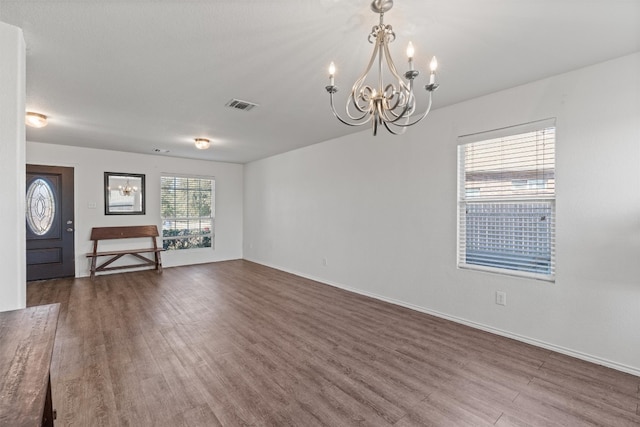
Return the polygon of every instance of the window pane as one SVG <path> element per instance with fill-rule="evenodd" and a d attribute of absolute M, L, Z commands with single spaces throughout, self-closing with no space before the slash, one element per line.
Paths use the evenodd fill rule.
<path fill-rule="evenodd" d="M 537 197 L 545 195 L 553 195 L 555 191 L 555 128 L 549 128 L 538 131 L 507 137 L 471 143 L 463 146 L 464 181 L 465 189 L 474 191 L 474 197 L 500 198 L 513 197 Z"/>
<path fill-rule="evenodd" d="M 166 177 L 161 178 L 161 197 L 163 224 L 163 236 L 165 249 L 185 249 L 212 246 L 213 226 L 214 181 L 210 179 L 187 177 Z"/>
<path fill-rule="evenodd" d="M 195 236 L 191 237 L 168 239 L 163 239 L 163 248 L 166 250 L 174 250 L 187 249 L 200 248 L 211 247 L 211 236 Z"/>
<path fill-rule="evenodd" d="M 551 262 L 552 252 L 551 247 L 553 218 L 554 214 L 552 203 L 468 203 L 466 210 L 466 263 L 538 273 L 551 274 Z"/>
<path fill-rule="evenodd" d="M 31 183 L 27 189 L 26 202 L 27 207 L 26 212 L 26 217 L 29 228 L 34 234 L 41 236 L 46 234 L 52 227 L 55 216 L 55 198 L 53 190 L 48 182 L 40 178 L 38 178 Z"/>

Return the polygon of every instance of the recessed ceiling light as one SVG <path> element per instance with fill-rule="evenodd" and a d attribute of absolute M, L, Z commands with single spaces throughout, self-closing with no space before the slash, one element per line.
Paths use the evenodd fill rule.
<path fill-rule="evenodd" d="M 197 148 L 202 150 L 207 149 L 210 147 L 210 140 L 205 138 L 195 138 L 195 145 Z"/>
<path fill-rule="evenodd" d="M 39 113 L 31 112 L 27 112 L 26 114 L 25 123 L 30 126 L 32 127 L 41 128 L 47 125 L 47 116 Z"/>

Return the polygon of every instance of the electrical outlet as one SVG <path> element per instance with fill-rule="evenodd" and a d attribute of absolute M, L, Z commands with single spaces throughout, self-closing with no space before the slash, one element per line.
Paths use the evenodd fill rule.
<path fill-rule="evenodd" d="M 507 302 L 507 296 L 506 292 L 502 291 L 496 291 L 496 304 L 504 306 L 506 306 Z"/>
<path fill-rule="evenodd" d="M 322 260 L 322 264 L 325 268 L 327 265 L 327 260 L 328 259 L 324 258 Z"/>

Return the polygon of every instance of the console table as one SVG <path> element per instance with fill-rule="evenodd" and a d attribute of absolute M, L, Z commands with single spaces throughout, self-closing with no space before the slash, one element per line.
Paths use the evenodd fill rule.
<path fill-rule="evenodd" d="M 20 427 L 53 426 L 54 414 L 51 397 L 50 368 L 60 304 L 51 304 L 0 313 L 0 426 Z"/>

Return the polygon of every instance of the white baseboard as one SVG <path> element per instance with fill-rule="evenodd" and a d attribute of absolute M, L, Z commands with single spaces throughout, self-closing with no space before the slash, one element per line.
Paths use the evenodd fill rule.
<path fill-rule="evenodd" d="M 637 368 L 567 348 L 524 336 L 500 329 L 426 308 L 372 293 L 353 288 L 310 275 L 249 258 L 245 258 L 246 260 L 305 278 L 324 284 L 403 307 L 468 326 L 474 328 L 529 344 L 589 362 L 604 366 L 640 377 L 640 368 Z"/>

